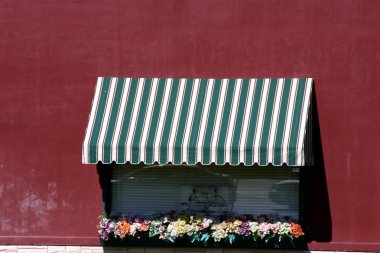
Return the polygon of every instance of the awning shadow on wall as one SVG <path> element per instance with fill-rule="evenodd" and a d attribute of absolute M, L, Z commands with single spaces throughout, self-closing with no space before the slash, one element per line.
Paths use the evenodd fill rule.
<path fill-rule="evenodd" d="M 110 214 L 111 208 L 111 200 L 112 202 L 111 193 L 111 188 L 112 168 L 112 164 L 103 164 L 99 161 L 97 164 L 97 172 L 99 176 L 99 184 L 102 190 L 102 204 L 103 202 L 102 210 L 107 216 Z"/>
<path fill-rule="evenodd" d="M 314 164 L 311 168 L 304 170 L 305 175 L 305 193 L 304 218 L 305 230 L 307 242 L 317 241 L 318 242 L 330 242 L 332 238 L 332 225 L 330 208 L 324 160 L 323 153 L 321 136 L 316 97 L 316 89 L 314 85 L 312 96 L 312 116 L 313 120 L 312 124 L 313 138 Z"/>

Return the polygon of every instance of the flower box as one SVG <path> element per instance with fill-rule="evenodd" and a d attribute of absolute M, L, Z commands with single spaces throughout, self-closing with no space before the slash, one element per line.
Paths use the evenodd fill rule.
<path fill-rule="evenodd" d="M 101 217 L 98 227 L 98 232 L 104 246 L 150 246 L 173 247 L 222 247 L 245 248 L 303 248 L 305 243 L 304 236 L 301 226 L 293 221 L 288 217 L 278 217 L 263 215 L 256 217 L 251 216 L 237 217 L 207 217 L 200 215 L 187 215 L 171 213 L 170 214 L 158 215 L 150 218 L 128 217 L 109 218 Z"/>

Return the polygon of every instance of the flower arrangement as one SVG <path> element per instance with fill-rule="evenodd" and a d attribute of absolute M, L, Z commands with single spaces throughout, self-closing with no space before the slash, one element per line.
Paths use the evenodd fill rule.
<path fill-rule="evenodd" d="M 289 238 L 292 242 L 294 238 L 298 238 L 304 235 L 301 226 L 293 221 L 288 217 L 278 217 L 262 215 L 254 218 L 253 216 L 222 218 L 219 219 L 207 217 L 200 215 L 181 215 L 173 213 L 169 213 L 149 219 L 144 219 L 137 217 L 121 217 L 114 219 L 110 219 L 101 215 L 97 228 L 100 238 L 106 242 L 111 237 L 123 239 L 127 237 L 139 238 L 143 237 L 156 238 L 174 243 L 177 238 L 187 238 L 193 243 L 197 241 L 205 243 L 210 240 L 212 240 L 217 243 L 223 241 L 233 244 L 236 238 L 252 239 L 256 242 L 259 238 L 267 243 L 276 238 L 280 243 L 283 238 Z"/>

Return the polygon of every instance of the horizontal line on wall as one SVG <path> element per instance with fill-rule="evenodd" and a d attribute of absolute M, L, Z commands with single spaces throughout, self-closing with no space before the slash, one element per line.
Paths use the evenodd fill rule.
<path fill-rule="evenodd" d="M 90 237 L 76 236 L 21 236 L 13 235 L 11 236 L 0 236 L 0 238 L 70 238 L 81 239 L 79 238 L 88 239 L 99 239 L 99 237 L 94 236 Z"/>

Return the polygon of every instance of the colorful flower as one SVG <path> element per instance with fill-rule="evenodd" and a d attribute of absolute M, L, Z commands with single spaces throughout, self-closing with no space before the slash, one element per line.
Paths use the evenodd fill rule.
<path fill-rule="evenodd" d="M 258 232 L 261 238 L 263 238 L 267 235 L 270 234 L 271 230 L 271 223 L 263 222 L 259 224 L 258 228 Z"/>
<path fill-rule="evenodd" d="M 289 235 L 291 231 L 291 227 L 289 223 L 287 222 L 283 222 L 285 223 L 281 223 L 278 230 L 278 234 L 281 235 Z"/>
<path fill-rule="evenodd" d="M 257 239 L 272 238 L 276 237 L 280 240 L 285 236 L 292 240 L 304 235 L 300 225 L 290 221 L 289 217 L 260 216 L 255 219 L 251 216 L 238 217 L 232 218 L 225 217 L 221 220 L 217 220 L 199 215 L 195 216 L 181 215 L 176 215 L 170 212 L 170 215 L 158 216 L 151 220 L 135 217 L 128 219 L 128 217 L 124 217 L 117 219 L 109 219 L 106 217 L 100 217 L 97 227 L 99 236 L 102 240 L 107 241 L 112 236 L 123 239 L 127 236 L 139 238 L 143 235 L 173 242 L 180 237 L 187 237 L 191 242 L 200 241 L 206 242 L 210 237 L 216 242 L 224 240 L 232 244 L 236 237 L 240 237 Z"/>
<path fill-rule="evenodd" d="M 116 227 L 115 230 L 115 234 L 121 238 L 123 239 L 128 234 L 129 234 L 131 225 L 126 221 L 121 221 L 119 222 L 118 222 Z"/>
<path fill-rule="evenodd" d="M 291 223 L 291 232 L 290 230 L 291 235 L 295 237 L 296 238 L 300 237 L 300 236 L 304 235 L 303 230 L 302 232 L 302 228 L 299 224 Z"/>
<path fill-rule="evenodd" d="M 242 236 L 247 237 L 251 235 L 251 228 L 249 222 L 245 221 L 246 222 L 242 222 L 242 224 L 237 228 L 236 232 L 237 234 Z"/>

